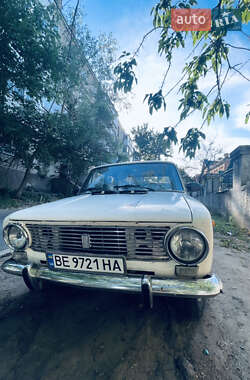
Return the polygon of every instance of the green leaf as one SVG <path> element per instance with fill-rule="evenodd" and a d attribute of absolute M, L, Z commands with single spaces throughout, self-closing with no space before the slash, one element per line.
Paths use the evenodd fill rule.
<path fill-rule="evenodd" d="M 219 110 L 219 116 L 222 117 L 224 113 L 224 106 L 225 105 L 221 104 Z"/>
<path fill-rule="evenodd" d="M 230 105 L 228 103 L 224 103 L 226 104 L 223 106 L 225 106 L 225 110 L 227 119 L 229 118 L 230 114 Z"/>
<path fill-rule="evenodd" d="M 189 129 L 185 137 L 181 139 L 180 152 L 182 149 L 185 154 L 185 156 L 189 158 L 190 159 L 194 158 L 197 150 L 200 149 L 200 139 L 205 139 L 205 134 L 200 131 L 196 128 L 193 128 Z"/>
<path fill-rule="evenodd" d="M 152 114 L 154 109 L 155 110 L 157 111 L 163 106 L 165 112 L 166 106 L 166 105 L 164 97 L 162 94 L 162 90 L 160 90 L 154 94 L 150 93 L 145 95 L 144 100 L 148 99 L 148 103 L 149 109 L 150 114 Z"/>
<path fill-rule="evenodd" d="M 250 11 L 249 9 L 245 9 L 241 14 L 242 21 L 244 24 L 248 24 L 248 23 L 250 20 Z"/>
<path fill-rule="evenodd" d="M 120 62 L 114 69 L 114 74 L 116 75 L 116 79 L 113 86 L 115 94 L 118 90 L 120 91 L 124 91 L 124 93 L 126 93 L 130 92 L 132 88 L 134 83 L 137 84 L 137 80 L 133 67 L 137 65 L 135 58 L 131 58 L 131 59 L 122 63 Z"/>
<path fill-rule="evenodd" d="M 245 124 L 247 124 L 249 120 L 250 116 L 250 111 L 246 114 L 245 119 Z"/>

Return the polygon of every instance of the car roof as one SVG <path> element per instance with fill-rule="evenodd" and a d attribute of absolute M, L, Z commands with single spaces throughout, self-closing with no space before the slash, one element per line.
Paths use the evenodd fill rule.
<path fill-rule="evenodd" d="M 93 169 L 102 168 L 104 167 L 117 166 L 137 164 L 157 163 L 166 164 L 170 164 L 174 166 L 176 166 L 173 162 L 169 161 L 157 160 L 146 160 L 144 161 L 131 161 L 118 163 L 114 163 L 102 165 L 91 168 Z"/>

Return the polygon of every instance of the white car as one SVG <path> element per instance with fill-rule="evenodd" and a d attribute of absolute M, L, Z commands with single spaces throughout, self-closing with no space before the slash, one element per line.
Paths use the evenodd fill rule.
<path fill-rule="evenodd" d="M 3 230 L 5 242 L 13 249 L 12 257 L 3 263 L 2 268 L 5 272 L 22 276 L 27 286 L 32 289 L 40 289 L 46 281 L 50 281 L 82 287 L 103 289 L 137 293 L 141 292 L 152 308 L 154 295 L 188 297 L 198 299 L 215 296 L 222 291 L 221 280 L 211 272 L 213 257 L 213 228 L 210 214 L 205 206 L 187 194 L 175 164 L 162 161 L 145 161 L 100 166 L 91 170 L 81 190 L 80 195 L 14 212 L 4 220 Z M 197 189 L 193 182 L 189 188 Z"/>

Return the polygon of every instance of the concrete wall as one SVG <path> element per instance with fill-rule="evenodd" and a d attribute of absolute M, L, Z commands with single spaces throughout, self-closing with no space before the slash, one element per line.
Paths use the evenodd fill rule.
<path fill-rule="evenodd" d="M 220 175 L 208 175 L 202 179 L 204 188 L 202 195 L 198 195 L 197 198 L 205 204 L 211 211 L 227 217 L 232 216 L 239 225 L 243 228 L 248 228 L 250 231 L 250 146 L 238 146 L 230 155 L 233 165 L 233 185 L 232 189 L 225 190 L 221 190 L 220 185 Z"/>
<path fill-rule="evenodd" d="M 0 166 L 0 189 L 4 188 L 12 191 L 17 189 L 20 184 L 22 179 L 24 175 L 24 171 L 23 171 L 19 169 L 8 169 L 5 167 Z M 42 178 L 36 174 L 30 174 L 28 181 L 28 183 L 32 185 L 36 190 L 45 192 L 49 192 L 50 190 L 50 186 L 49 179 L 47 178 Z"/>

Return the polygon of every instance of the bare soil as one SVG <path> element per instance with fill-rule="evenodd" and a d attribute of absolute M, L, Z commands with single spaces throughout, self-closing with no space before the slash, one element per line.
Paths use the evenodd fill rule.
<path fill-rule="evenodd" d="M 139 296 L 99 291 L 87 291 L 59 286 L 55 286 L 42 293 L 32 293 L 27 290 L 21 278 L 0 272 L 1 287 L 0 292 L 0 380 L 7 380 L 62 380 L 108 379 L 113 380 L 178 379 L 211 379 L 232 380 L 237 379 L 250 380 L 250 299 L 249 295 L 250 265 L 250 251 L 220 247 L 220 239 L 215 239 L 215 258 L 214 271 L 223 279 L 224 293 L 208 301 L 203 316 L 200 320 L 194 318 L 191 310 L 178 299 L 155 298 L 155 306 L 153 310 L 144 310 Z"/>

